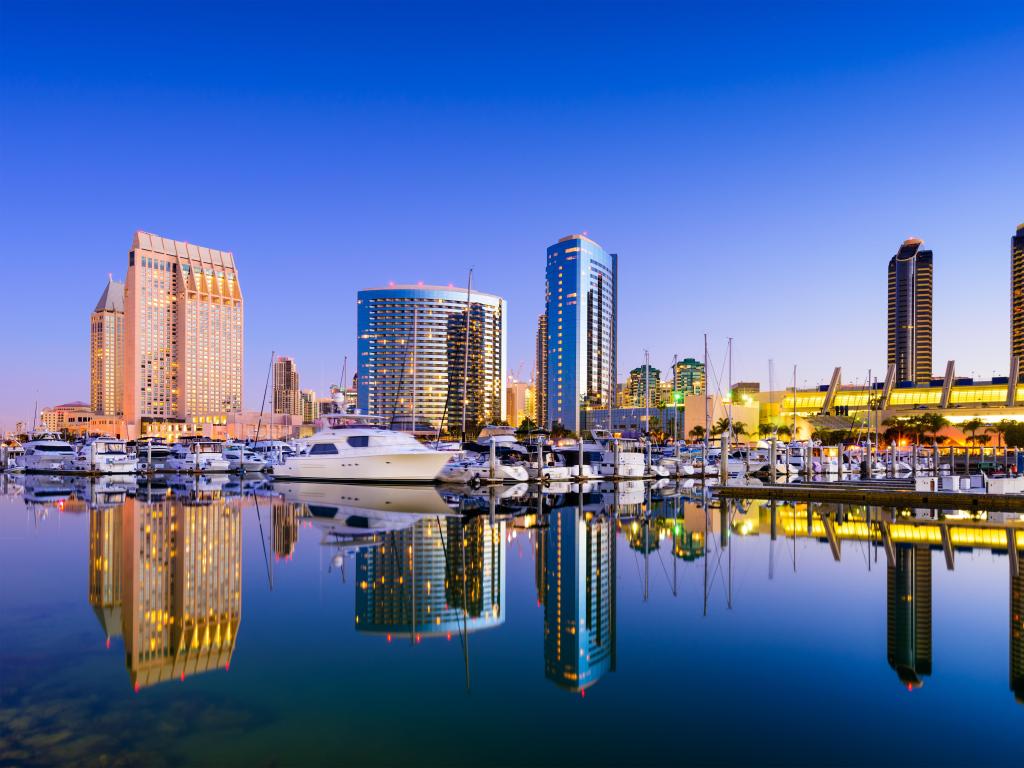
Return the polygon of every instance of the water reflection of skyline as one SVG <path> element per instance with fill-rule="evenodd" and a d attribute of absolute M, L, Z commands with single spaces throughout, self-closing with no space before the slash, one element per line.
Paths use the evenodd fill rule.
<path fill-rule="evenodd" d="M 400 492 L 319 486 L 309 503 L 271 493 L 264 507 L 268 550 L 276 559 L 291 560 L 301 537 L 317 536 L 338 546 L 354 560 L 354 624 L 357 632 L 420 639 L 501 628 L 507 620 L 505 547 L 513 530 L 531 530 L 536 600 L 543 610 L 544 678 L 567 690 L 584 690 L 616 668 L 616 534 L 638 558 L 671 556 L 683 566 L 720 559 L 740 538 L 770 537 L 769 557 L 792 557 L 796 569 L 796 549 L 787 550 L 782 540 L 816 542 L 840 561 L 847 546 L 870 548 L 870 558 L 885 568 L 885 662 L 902 685 L 914 690 L 943 670 L 933 668 L 933 568 L 952 568 L 961 553 L 980 548 L 1005 558 L 1024 537 L 1017 516 L 887 510 L 857 506 L 752 502 L 736 505 L 654 494 L 612 493 L 598 487 L 585 492 L 516 496 L 515 500 L 488 504 L 486 489 L 457 505 L 443 503 L 432 488 L 405 513 Z M 241 619 L 241 498 L 211 487 L 195 488 L 189 497 L 170 486 L 77 488 L 60 509 L 89 509 L 89 598 L 107 643 L 122 636 L 131 683 L 138 688 L 230 665 Z M 1009 686 L 1017 701 L 1024 701 L 1024 580 L 1012 555 L 1006 560 L 1009 571 Z M 37 500 L 63 484 L 50 481 L 42 493 L 18 491 L 30 509 L 46 509 Z M 478 510 L 476 516 L 459 516 L 456 509 Z"/>
<path fill-rule="evenodd" d="M 109 644 L 111 637 L 122 636 L 131 684 L 136 690 L 172 679 L 180 679 L 230 665 L 241 621 L 241 513 L 237 500 L 218 499 L 189 504 L 172 498 L 152 503 L 127 498 L 119 507 L 90 509 L 90 547 L 89 598 Z"/>

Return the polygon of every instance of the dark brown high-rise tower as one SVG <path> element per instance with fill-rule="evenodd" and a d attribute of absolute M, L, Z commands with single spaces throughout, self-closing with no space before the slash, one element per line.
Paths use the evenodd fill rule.
<path fill-rule="evenodd" d="M 918 383 L 928 383 L 932 375 L 933 257 L 932 251 L 922 249 L 922 240 L 912 238 L 904 241 L 896 255 L 891 258 L 888 268 L 888 365 L 896 365 L 896 382 L 912 381 Z"/>

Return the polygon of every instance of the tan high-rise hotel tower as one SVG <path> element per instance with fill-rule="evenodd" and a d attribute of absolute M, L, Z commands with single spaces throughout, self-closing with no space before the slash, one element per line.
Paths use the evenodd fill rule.
<path fill-rule="evenodd" d="M 124 295 L 125 323 L 124 412 L 129 435 L 210 432 L 213 426 L 226 424 L 226 414 L 242 410 L 243 301 L 233 254 L 136 231 L 131 248 Z"/>

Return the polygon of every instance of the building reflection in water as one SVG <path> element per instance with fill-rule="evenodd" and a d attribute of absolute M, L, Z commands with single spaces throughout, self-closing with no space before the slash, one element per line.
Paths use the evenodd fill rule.
<path fill-rule="evenodd" d="M 545 676 L 560 686 L 575 691 L 583 691 L 608 672 L 614 671 L 616 662 L 615 627 L 616 574 L 615 527 L 610 516 L 584 509 L 583 501 L 576 493 L 558 497 L 557 505 L 548 512 L 543 545 L 538 547 L 538 555 L 543 555 L 544 571 L 538 578 L 538 588 L 544 591 Z"/>
<path fill-rule="evenodd" d="M 89 598 L 108 638 L 117 634 L 118 625 L 125 644 L 126 661 L 132 685 L 137 689 L 172 679 L 180 679 L 219 667 L 228 668 L 236 642 L 241 612 L 241 514 L 237 502 L 221 498 L 192 503 L 169 499 L 150 503 L 128 498 L 121 507 L 91 510 Z"/>
<path fill-rule="evenodd" d="M 887 661 L 908 689 L 919 687 L 923 684 L 922 677 L 932 674 L 932 588 L 931 551 L 927 544 L 897 545 L 895 553 L 895 563 L 887 566 Z"/>
<path fill-rule="evenodd" d="M 304 514 L 302 505 L 278 499 L 272 502 L 271 514 L 272 520 L 272 547 L 275 558 L 287 560 L 291 559 L 298 539 L 299 523 L 300 519 Z"/>
<path fill-rule="evenodd" d="M 1024 576 L 1019 572 L 1015 575 L 1011 574 L 1010 583 L 1010 687 L 1018 702 L 1024 704 Z"/>
<path fill-rule="evenodd" d="M 407 528 L 382 533 L 378 545 L 361 548 L 356 555 L 356 627 L 359 632 L 408 636 L 417 642 L 425 636 L 445 636 L 500 626 L 505 620 L 505 571 L 504 552 L 505 520 L 490 522 L 486 517 L 464 518 L 450 516 L 419 519 Z"/>

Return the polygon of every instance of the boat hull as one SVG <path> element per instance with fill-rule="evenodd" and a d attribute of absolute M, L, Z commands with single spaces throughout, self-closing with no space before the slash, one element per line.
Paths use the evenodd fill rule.
<path fill-rule="evenodd" d="M 329 458 L 305 455 L 290 457 L 282 464 L 271 468 L 273 476 L 279 479 L 369 482 L 433 482 L 444 465 L 452 458 L 448 453 L 425 451 L 422 452 Z"/>

